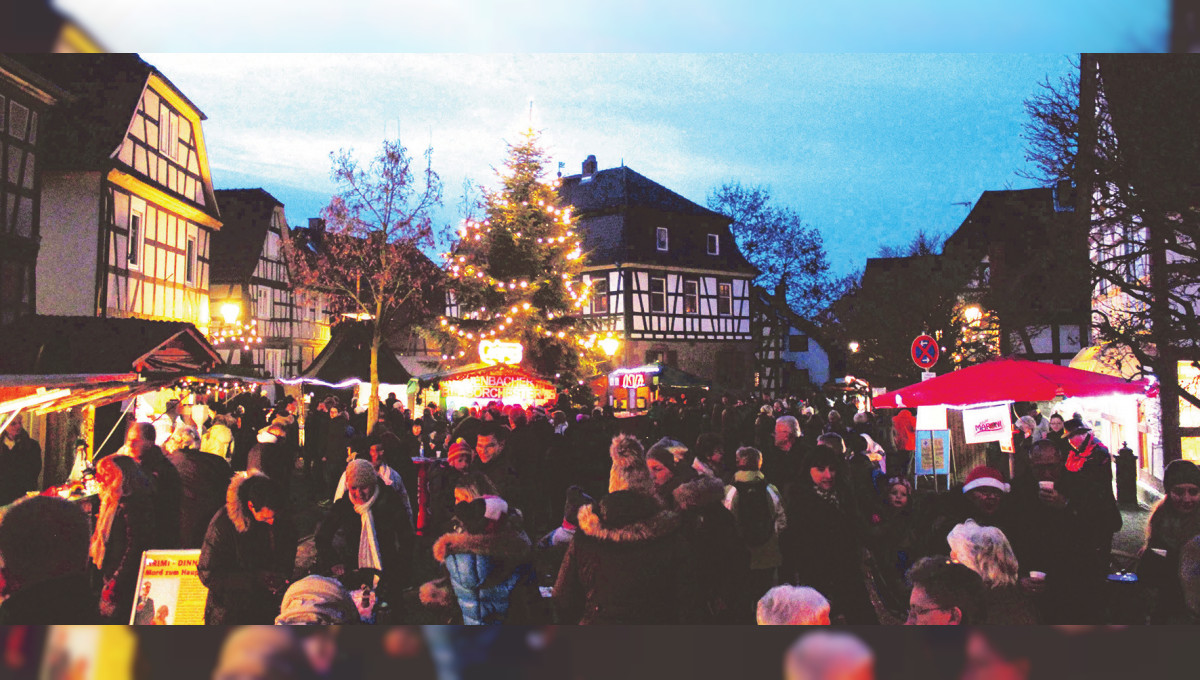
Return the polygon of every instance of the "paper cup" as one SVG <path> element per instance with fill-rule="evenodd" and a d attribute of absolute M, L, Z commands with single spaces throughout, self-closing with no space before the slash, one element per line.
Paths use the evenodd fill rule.
<path fill-rule="evenodd" d="M 1152 548 L 1152 552 L 1162 557 L 1166 557 L 1167 553 L 1166 549 L 1156 548 Z"/>
<path fill-rule="evenodd" d="M 1039 481 L 1039 488 L 1043 490 L 1054 490 L 1056 484 L 1052 481 Z"/>
<path fill-rule="evenodd" d="M 1045 580 L 1046 576 L 1045 572 L 1037 571 L 1029 571 L 1029 578 L 1036 581 L 1041 581 Z"/>

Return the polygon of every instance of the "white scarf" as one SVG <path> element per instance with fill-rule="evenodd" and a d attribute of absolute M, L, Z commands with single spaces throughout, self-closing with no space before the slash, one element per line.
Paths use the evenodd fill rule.
<path fill-rule="evenodd" d="M 380 495 L 378 483 L 370 499 L 361 505 L 353 504 L 354 509 L 361 517 L 361 527 L 358 555 L 358 568 L 372 568 L 382 570 L 379 548 L 371 508 Z"/>
<path fill-rule="evenodd" d="M 91 541 L 89 553 L 93 563 L 97 569 L 102 569 L 108 540 L 120 500 L 119 496 L 102 495 L 101 506 L 95 529 Z"/>

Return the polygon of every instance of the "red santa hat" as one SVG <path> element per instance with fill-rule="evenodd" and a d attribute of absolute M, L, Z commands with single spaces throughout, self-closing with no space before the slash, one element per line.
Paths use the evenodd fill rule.
<path fill-rule="evenodd" d="M 990 487 L 995 488 L 1005 493 L 1009 492 L 1010 488 L 1009 484 L 1005 483 L 1000 472 L 991 466 L 980 465 L 971 470 L 966 479 L 963 489 L 964 493 L 980 487 Z"/>

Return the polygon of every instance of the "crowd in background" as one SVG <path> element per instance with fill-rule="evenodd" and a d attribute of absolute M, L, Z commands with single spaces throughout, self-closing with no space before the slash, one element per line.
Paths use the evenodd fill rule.
<path fill-rule="evenodd" d="M 172 402 L 148 422 L 129 422 L 121 451 L 95 462 L 102 500 L 92 528 L 77 507 L 45 496 L 16 503 L 0 521 L 0 549 L 6 581 L 0 623 L 126 622 L 136 603 L 137 562 L 145 549 L 200 549 L 199 576 L 209 590 L 205 622 L 229 624 L 343 622 L 508 624 L 579 623 L 1035 623 L 1098 624 L 1116 620 L 1109 576 L 1112 539 L 1122 522 L 1113 494 L 1111 456 L 1080 418 L 1032 413 L 1019 418 L 1013 454 L 970 470 L 963 484 L 939 494 L 913 488 L 914 415 L 907 409 L 881 416 L 825 399 L 672 398 L 655 401 L 643 417 L 620 418 L 605 408 L 579 411 L 564 398 L 551 408 L 493 404 L 446 413 L 428 403 L 416 418 L 392 394 L 381 404 L 376 424 L 332 394 L 303 404 L 289 397 L 272 404 L 254 392 L 194 410 Z M 1165 471 L 1166 498 L 1154 511 L 1139 569 L 1151 622 L 1195 622 L 1200 520 L 1200 469 L 1180 460 Z"/>

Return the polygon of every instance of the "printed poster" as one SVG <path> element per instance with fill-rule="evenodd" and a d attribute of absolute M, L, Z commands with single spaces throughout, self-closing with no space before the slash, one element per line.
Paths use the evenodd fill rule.
<path fill-rule="evenodd" d="M 916 450 L 915 471 L 917 475 L 950 474 L 950 430 L 917 430 L 916 435 Z"/>
<path fill-rule="evenodd" d="M 131 629 L 119 626 L 78 625 L 74 626 L 51 626 L 48 632 L 38 680 L 108 680 L 116 678 L 134 678 L 137 638 Z"/>
<path fill-rule="evenodd" d="M 963 423 L 965 440 L 966 444 L 1011 441 L 1012 425 L 1010 407 L 1008 403 L 978 408 L 963 410 Z"/>
<path fill-rule="evenodd" d="M 203 625 L 207 590 L 198 577 L 197 568 L 200 555 L 200 549 L 187 550 L 151 550 L 143 553 L 134 606 L 130 616 L 130 624 L 147 625 Z"/>

